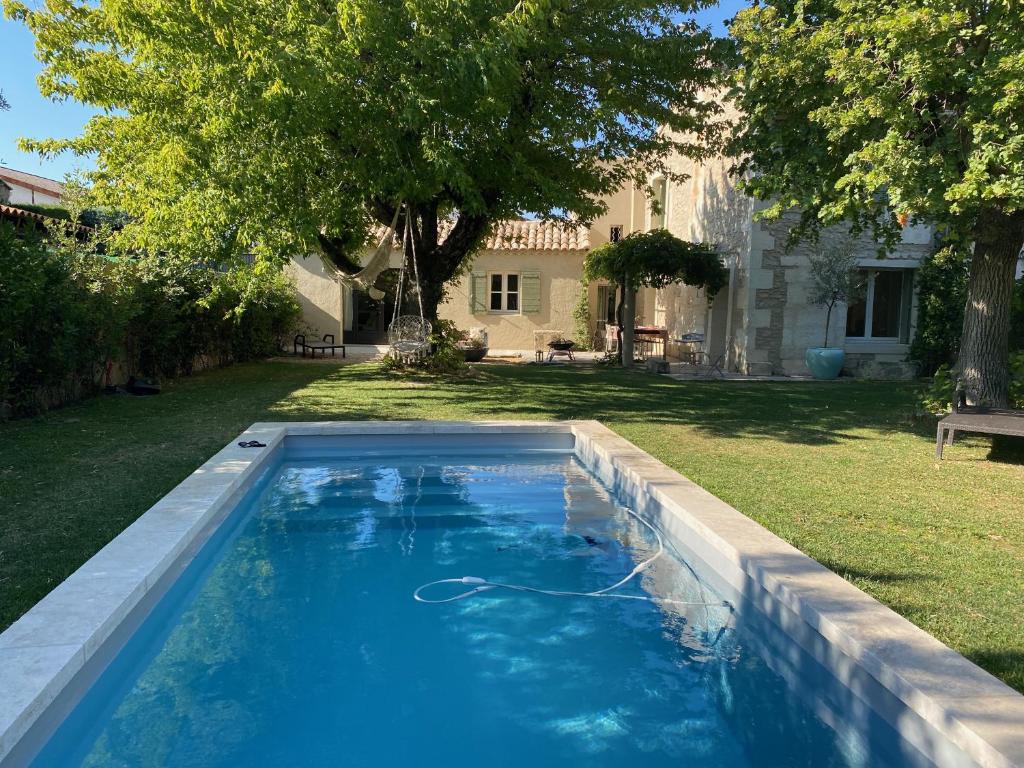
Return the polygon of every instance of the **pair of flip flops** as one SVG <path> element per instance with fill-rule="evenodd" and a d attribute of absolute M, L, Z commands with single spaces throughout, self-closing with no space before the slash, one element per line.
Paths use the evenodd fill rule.
<path fill-rule="evenodd" d="M 242 441 L 238 443 L 239 447 L 246 448 L 261 448 L 266 447 L 266 444 L 255 440 L 250 440 L 248 441 Z"/>

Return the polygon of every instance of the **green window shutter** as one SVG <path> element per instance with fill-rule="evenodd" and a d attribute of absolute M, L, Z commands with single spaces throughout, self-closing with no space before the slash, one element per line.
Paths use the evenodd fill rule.
<path fill-rule="evenodd" d="M 470 277 L 469 292 L 469 306 L 470 312 L 474 314 L 486 312 L 486 302 L 487 293 L 486 274 L 479 272 L 473 272 Z"/>
<path fill-rule="evenodd" d="M 537 271 L 524 271 L 520 272 L 521 308 L 522 313 L 527 314 L 534 314 L 541 312 L 541 288 L 540 273 Z"/>

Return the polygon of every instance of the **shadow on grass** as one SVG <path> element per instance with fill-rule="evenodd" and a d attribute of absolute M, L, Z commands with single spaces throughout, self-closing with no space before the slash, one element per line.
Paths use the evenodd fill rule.
<path fill-rule="evenodd" d="M 1024 693 L 1024 652 L 1006 649 L 992 649 L 990 650 L 976 650 L 966 651 L 964 655 L 972 662 L 1000 678 L 1009 685 L 1019 691 Z"/>
<path fill-rule="evenodd" d="M 864 581 L 885 585 L 890 584 L 898 584 L 932 582 L 939 581 L 934 575 L 916 572 L 904 571 L 906 572 L 892 571 L 867 570 L 851 567 L 842 563 L 823 558 L 820 562 L 834 572 L 851 582 Z"/>
<path fill-rule="evenodd" d="M 300 399 L 283 400 L 270 409 L 276 418 L 332 418 L 361 419 L 480 418 L 596 419 L 616 423 L 683 425 L 720 438 L 762 438 L 813 446 L 864 439 L 855 430 L 898 431 L 930 436 L 934 426 L 929 422 L 916 423 L 911 419 L 916 385 L 890 382 L 797 383 L 679 382 L 662 377 L 613 369 L 559 368 L 521 365 L 476 367 L 471 377 L 433 380 L 415 387 L 370 365 L 339 369 L 304 390 Z M 356 382 L 372 391 L 371 396 L 345 397 Z"/>

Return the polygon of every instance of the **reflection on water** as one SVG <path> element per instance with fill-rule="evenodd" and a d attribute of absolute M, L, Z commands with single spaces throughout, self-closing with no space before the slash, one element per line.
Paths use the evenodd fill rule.
<path fill-rule="evenodd" d="M 571 599 L 496 592 L 444 606 L 416 604 L 411 592 L 426 581 L 470 575 L 554 589 L 595 590 L 615 582 L 653 551 L 654 537 L 610 499 L 604 489 L 569 456 L 425 462 L 421 459 L 285 463 L 251 503 L 252 511 L 216 557 L 197 561 L 53 739 L 36 764 L 103 766 L 549 766 L 584 760 L 589 766 L 885 766 L 875 745 L 837 737 L 749 647 L 728 609 L 674 606 L 670 610 L 642 601 Z M 665 556 L 624 591 L 652 590 L 680 600 L 717 599 L 678 558 Z"/>

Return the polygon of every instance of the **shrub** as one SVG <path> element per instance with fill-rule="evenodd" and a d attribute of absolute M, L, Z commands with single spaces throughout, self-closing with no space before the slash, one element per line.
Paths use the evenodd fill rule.
<path fill-rule="evenodd" d="M 580 292 L 578 296 L 577 303 L 573 311 L 573 316 L 575 325 L 574 338 L 578 350 L 590 350 L 593 345 L 593 341 L 590 330 L 591 318 L 589 299 L 589 282 L 583 278 L 580 283 Z"/>
<path fill-rule="evenodd" d="M 951 411 L 955 395 L 956 378 L 950 365 L 944 364 L 937 369 L 931 382 L 922 397 L 921 404 L 925 411 L 937 415 L 942 415 Z M 1010 354 L 1010 375 L 1009 402 L 1011 407 L 1024 408 L 1024 351 L 1017 351 Z"/>
<path fill-rule="evenodd" d="M 19 238 L 8 224 L 0 227 L 0 411 L 36 412 L 52 402 L 66 400 L 92 385 L 99 370 L 108 337 L 105 332 L 109 302 L 108 296 L 93 291 L 78 278 L 75 260 L 59 252 L 51 252 L 36 232 L 28 231 Z"/>
<path fill-rule="evenodd" d="M 919 365 L 919 373 L 926 376 L 934 374 L 942 365 L 951 366 L 955 364 L 958 353 L 967 293 L 969 264 L 963 253 L 951 248 L 944 248 L 934 253 L 923 261 L 916 275 L 918 295 L 918 317 L 915 335 L 911 346 L 910 359 Z"/>
<path fill-rule="evenodd" d="M 1024 409 L 1024 351 L 1019 351 L 1010 354 L 1010 377 L 1009 398 L 1011 403 L 1014 407 Z"/>
<path fill-rule="evenodd" d="M 7 224 L 0 226 L 0 416 L 32 413 L 97 389 L 110 362 L 118 360 L 129 374 L 152 378 L 171 377 L 191 372 L 195 363 L 222 364 L 274 354 L 297 324 L 300 310 L 292 285 L 281 273 L 257 266 L 238 266 L 224 273 L 184 260 L 166 257 L 108 258 L 97 255 L 91 245 L 55 235 L 46 243 L 34 230 L 18 234 Z"/>
<path fill-rule="evenodd" d="M 243 361 L 265 357 L 280 351 L 287 337 L 293 334 L 301 315 L 301 308 L 296 297 L 294 285 L 280 272 L 257 265 L 236 267 L 218 277 L 207 301 L 208 306 L 222 321 L 230 325 L 230 333 L 226 334 L 230 341 L 229 360 Z"/>
<path fill-rule="evenodd" d="M 1024 275 L 1016 284 L 1012 302 L 1010 340 L 1009 341 L 1011 351 L 1024 351 Z"/>
<path fill-rule="evenodd" d="M 931 382 L 922 396 L 921 405 L 926 412 L 936 415 L 942 415 L 951 411 L 955 394 L 956 380 L 949 365 L 943 363 L 935 372 Z"/>
<path fill-rule="evenodd" d="M 458 345 L 466 337 L 466 333 L 459 330 L 453 321 L 438 318 L 431 323 L 431 349 L 428 354 L 410 362 L 391 352 L 385 355 L 381 362 L 382 369 L 386 371 L 405 372 L 414 372 L 418 371 L 437 374 L 450 374 L 464 372 L 467 368 L 463 352 Z"/>

